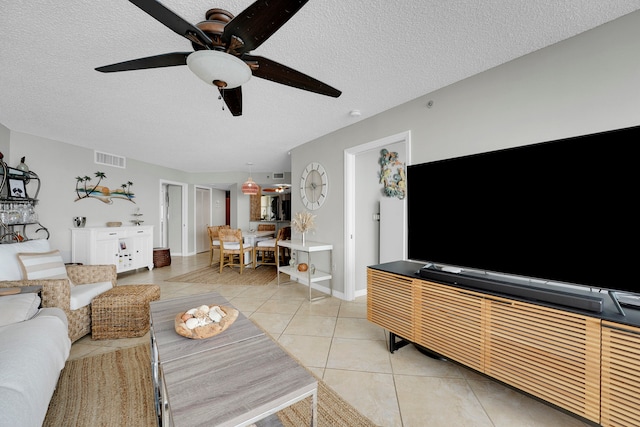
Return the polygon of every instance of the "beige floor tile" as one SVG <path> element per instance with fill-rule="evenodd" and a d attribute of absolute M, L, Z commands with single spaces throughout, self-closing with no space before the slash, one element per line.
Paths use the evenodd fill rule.
<path fill-rule="evenodd" d="M 394 374 L 405 375 L 413 375 L 439 377 L 464 378 L 460 367 L 454 363 L 429 357 L 421 353 L 412 345 L 408 345 L 396 351 L 390 356 L 390 358 Z"/>
<path fill-rule="evenodd" d="M 388 374 L 339 370 L 326 368 L 324 375 L 324 381 L 342 397 L 377 425 L 388 427 L 398 427 L 402 426 L 394 384 L 394 379 L 392 375 Z"/>
<path fill-rule="evenodd" d="M 366 319 L 367 315 L 367 308 L 366 304 L 353 302 L 349 302 L 343 301 L 341 304 L 338 316 L 342 318 L 342 317 L 353 318 L 359 318 Z"/>
<path fill-rule="evenodd" d="M 585 427 L 587 424 L 552 407 L 532 399 L 518 392 L 492 381 L 476 381 L 470 380 L 469 384 L 493 423 L 495 427 L 527 426 L 532 427 Z"/>
<path fill-rule="evenodd" d="M 447 427 L 458 426 L 493 427 L 493 424 L 483 409 L 482 406 L 465 380 L 461 378 L 447 378 L 395 375 L 395 384 L 404 427 Z"/>
<path fill-rule="evenodd" d="M 315 336 L 332 337 L 334 333 L 336 322 L 336 317 L 316 316 L 312 316 L 304 314 L 295 314 L 283 333 L 293 335 L 306 335 Z"/>
<path fill-rule="evenodd" d="M 239 296 L 229 299 L 229 301 L 233 306 L 244 314 L 248 317 L 259 308 L 264 304 L 264 300 L 256 298 L 246 298 L 243 296 Z"/>
<path fill-rule="evenodd" d="M 212 290 L 217 292 L 224 297 L 229 300 L 235 297 L 240 296 L 244 293 L 246 286 L 228 285 L 218 285 Z"/>
<path fill-rule="evenodd" d="M 284 299 L 288 300 L 307 301 L 308 299 L 308 288 L 299 284 L 291 282 L 293 283 L 283 284 L 279 286 L 275 285 L 276 292 L 274 294 L 271 298 L 280 300 Z"/>
<path fill-rule="evenodd" d="M 344 338 L 379 340 L 385 340 L 385 333 L 383 329 L 373 324 L 365 319 L 348 317 L 348 318 L 339 317 L 336 322 L 335 337 Z"/>
<path fill-rule="evenodd" d="M 391 364 L 388 352 L 382 340 L 373 340 L 338 338 L 334 337 L 331 346 L 326 368 L 337 369 L 383 373 L 392 373 Z"/>
<path fill-rule="evenodd" d="M 254 313 L 250 317 L 251 321 L 252 320 L 262 328 L 272 334 L 281 334 L 286 328 L 291 320 L 293 316 L 289 314 L 271 313 Z"/>
<path fill-rule="evenodd" d="M 331 337 L 326 337 L 282 334 L 277 341 L 286 349 L 301 363 L 307 367 L 325 368 L 329 351 L 331 344 Z"/>
<path fill-rule="evenodd" d="M 306 368 L 318 377 L 318 378 L 322 379 L 324 375 L 325 370 L 324 368 L 316 367 L 308 367 Z"/>
<path fill-rule="evenodd" d="M 276 287 L 268 285 L 263 286 L 243 286 L 243 291 L 238 296 L 245 298 L 252 298 L 264 300 L 267 300 L 273 296 L 277 291 Z"/>
<path fill-rule="evenodd" d="M 260 312 L 269 313 L 294 314 L 297 312 L 302 302 L 301 300 L 286 300 L 274 299 L 272 298 L 261 305 L 256 311 Z"/>
<path fill-rule="evenodd" d="M 469 368 L 467 368 L 463 366 L 457 366 L 460 371 L 463 377 L 468 380 L 479 381 L 492 382 L 493 380 L 492 379 L 473 370 Z"/>
<path fill-rule="evenodd" d="M 302 315 L 306 314 L 312 316 L 329 316 L 336 317 L 339 311 L 340 307 L 340 301 L 334 298 L 327 298 L 311 302 L 306 300 L 301 306 L 298 312 L 298 314 Z"/>

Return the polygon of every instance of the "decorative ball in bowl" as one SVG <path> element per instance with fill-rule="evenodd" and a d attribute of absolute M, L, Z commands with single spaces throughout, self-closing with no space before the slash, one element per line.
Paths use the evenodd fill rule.
<path fill-rule="evenodd" d="M 305 263 L 301 263 L 298 265 L 298 269 L 300 272 L 304 272 L 308 270 L 308 265 Z"/>
<path fill-rule="evenodd" d="M 212 337 L 223 332 L 237 319 L 239 312 L 234 308 L 226 306 L 215 306 L 202 305 L 178 314 L 175 318 L 175 329 L 178 334 L 185 337 L 193 339 L 203 339 Z"/>

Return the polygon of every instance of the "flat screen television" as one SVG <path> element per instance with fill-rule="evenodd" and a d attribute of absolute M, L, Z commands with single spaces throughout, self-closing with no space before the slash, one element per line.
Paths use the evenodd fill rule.
<path fill-rule="evenodd" d="M 637 207 L 640 161 L 636 151 L 640 143 L 640 126 L 617 130 L 408 166 L 407 172 L 408 226 L 408 257 L 412 260 L 498 273 L 589 287 L 640 293 L 640 284 L 635 268 L 638 264 L 638 252 L 640 211 Z"/>

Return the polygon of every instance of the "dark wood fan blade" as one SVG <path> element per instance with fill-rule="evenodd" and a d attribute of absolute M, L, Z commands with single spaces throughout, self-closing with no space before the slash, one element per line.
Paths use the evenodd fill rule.
<path fill-rule="evenodd" d="M 153 0 L 131 0 L 129 1 L 173 31 L 193 42 L 208 48 L 213 48 L 213 44 L 210 38 L 201 30 L 182 18 L 172 11 L 157 1 Z"/>
<path fill-rule="evenodd" d="M 233 116 L 242 116 L 242 95 L 241 86 L 238 87 L 230 89 L 219 89 L 222 98 Z"/>
<path fill-rule="evenodd" d="M 253 76 L 265 79 L 288 86 L 333 97 L 339 97 L 342 92 L 322 82 L 300 72 L 271 60 L 260 56 L 248 55 L 244 54 L 241 58 L 249 63 L 252 69 Z M 258 68 L 251 66 L 256 63 Z"/>
<path fill-rule="evenodd" d="M 193 52 L 175 52 L 160 55 L 136 59 L 99 67 L 96 70 L 104 73 L 126 71 L 144 69 L 165 67 L 186 65 L 187 56 Z"/>
<path fill-rule="evenodd" d="M 226 24 L 222 39 L 227 45 L 233 36 L 238 36 L 244 43 L 244 48 L 238 51 L 239 54 L 253 50 L 257 48 L 281 27 L 309 1 L 307 0 L 257 0 L 251 5 Z"/>

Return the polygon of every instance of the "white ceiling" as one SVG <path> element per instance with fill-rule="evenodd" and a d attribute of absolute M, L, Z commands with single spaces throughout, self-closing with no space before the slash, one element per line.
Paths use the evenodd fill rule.
<path fill-rule="evenodd" d="M 243 86 L 243 117 L 233 117 L 218 98 L 217 90 L 204 84 L 185 66 L 105 74 L 94 71 L 95 67 L 162 53 L 192 50 L 190 43 L 126 0 L 62 2 L 58 0 L 0 0 L 0 122 L 10 129 L 186 171 L 199 172 L 221 172 L 247 170 L 250 161 L 254 172 L 289 171 L 289 149 L 425 94 L 640 9 L 640 0 L 402 0 L 310 0 L 290 21 L 252 53 L 264 56 L 307 74 L 344 92 L 340 98 L 331 98 L 254 78 Z M 253 0 L 218 0 L 212 3 L 199 0 L 166 0 L 162 3 L 192 24 L 204 20 L 205 11 L 216 6 L 236 14 L 245 9 Z M 360 118 L 350 117 L 350 110 L 361 110 Z"/>

